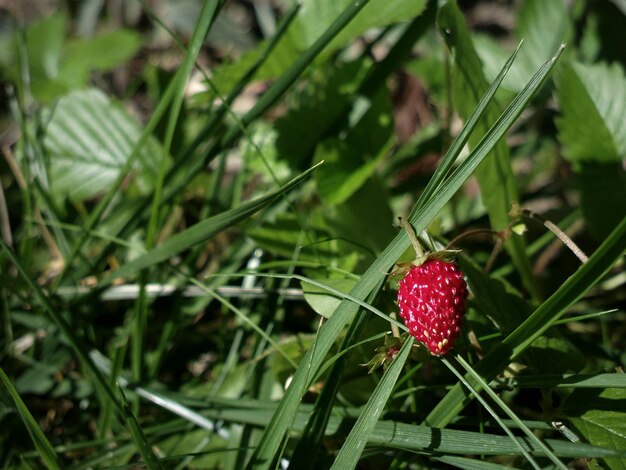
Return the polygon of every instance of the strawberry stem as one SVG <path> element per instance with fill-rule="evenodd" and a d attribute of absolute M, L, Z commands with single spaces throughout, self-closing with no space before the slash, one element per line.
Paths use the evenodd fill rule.
<path fill-rule="evenodd" d="M 417 260 L 422 260 L 424 257 L 424 252 L 412 226 L 404 219 L 402 217 L 398 217 L 398 220 L 402 228 L 404 228 L 408 235 L 415 251 Z"/>
<path fill-rule="evenodd" d="M 549 230 L 560 239 L 563 244 L 568 247 L 573 254 L 584 264 L 588 261 L 588 257 L 576 244 L 568 235 L 552 222 L 529 210 L 520 208 L 517 204 L 514 204 L 510 214 L 518 217 L 525 216 L 541 223 Z"/>

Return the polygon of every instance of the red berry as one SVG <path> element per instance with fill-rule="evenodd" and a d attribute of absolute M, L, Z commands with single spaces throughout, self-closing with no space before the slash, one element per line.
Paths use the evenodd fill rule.
<path fill-rule="evenodd" d="M 456 264 L 432 258 L 417 266 L 412 266 L 409 271 L 399 283 L 398 300 L 400 315 L 409 329 L 410 334 L 423 343 L 433 355 L 443 355 L 453 348 L 455 342 L 459 335 L 462 318 L 465 311 L 465 304 L 468 292 L 466 284 Z"/>

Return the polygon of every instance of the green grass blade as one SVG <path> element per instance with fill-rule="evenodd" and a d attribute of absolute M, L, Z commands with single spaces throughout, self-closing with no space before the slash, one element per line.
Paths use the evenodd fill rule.
<path fill-rule="evenodd" d="M 16 408 L 38 452 L 38 454 L 48 469 L 58 469 L 60 468 L 57 456 L 52 446 L 26 406 L 12 382 L 1 367 L 0 369 L 0 379 L 4 384 L 14 402 Z"/>
<path fill-rule="evenodd" d="M 99 223 L 115 196 L 119 194 L 119 187 L 127 176 L 135 161 L 140 155 L 143 148 L 168 108 L 178 86 L 179 76 L 183 73 L 179 70 L 174 78 L 168 86 L 156 109 L 152 114 L 141 135 L 134 147 L 123 168 L 120 170 L 116 179 L 107 193 L 98 203 L 94 210 L 92 211 L 83 224 L 84 232 L 76 241 L 73 245 L 70 254 L 65 261 L 65 265 L 64 269 L 55 281 L 54 286 L 55 288 L 62 284 L 66 277 L 72 271 L 74 262 L 81 252 L 83 247 L 89 238 L 91 233 Z"/>
<path fill-rule="evenodd" d="M 323 445 L 325 431 L 332 413 L 336 395 L 341 384 L 341 380 L 346 367 L 348 355 L 367 321 L 367 317 L 363 315 L 357 317 L 350 327 L 340 348 L 341 356 L 337 358 L 332 358 L 329 362 L 333 362 L 332 369 L 325 379 L 324 384 L 310 417 L 291 456 L 292 462 L 299 462 L 298 467 L 304 470 L 313 470 Z"/>
<path fill-rule="evenodd" d="M 393 390 L 411 350 L 413 343 L 413 337 L 409 337 L 402 347 L 400 351 L 384 374 L 381 380 L 372 394 L 358 419 L 339 452 L 331 468 L 335 470 L 351 469 L 356 467 L 370 435 L 383 412 L 386 404 Z"/>
<path fill-rule="evenodd" d="M 491 380 L 519 355 L 537 338 L 558 320 L 565 310 L 583 296 L 589 289 L 595 285 L 623 254 L 626 249 L 626 217 L 589 259 L 587 263 L 582 266 L 551 296 L 541 305 L 514 331 L 483 358 L 475 367 L 476 372 L 487 381 Z M 463 408 L 469 400 L 462 391 L 461 386 L 457 383 L 431 412 L 424 422 L 437 427 L 442 427 L 448 424 Z M 476 389 L 481 387 L 470 377 L 465 377 Z"/>
<path fill-rule="evenodd" d="M 626 388 L 626 374 L 622 373 L 602 373 L 598 374 L 559 374 L 532 376 L 515 377 L 507 379 L 499 379 L 496 383 L 498 386 L 506 388 L 510 387 L 537 388 Z"/>
<path fill-rule="evenodd" d="M 146 237 L 146 248 L 151 249 L 154 244 L 154 240 L 156 236 L 158 219 L 164 182 L 166 174 L 168 157 L 172 144 L 185 93 L 185 86 L 192 71 L 197 57 L 222 4 L 221 0 L 212 0 L 204 3 L 188 48 L 185 54 L 185 58 L 176 76 L 177 86 L 171 107 L 164 141 L 160 169 L 155 188 Z"/>
<path fill-rule="evenodd" d="M 455 100 L 455 105 L 462 117 L 466 118 L 471 115 L 481 95 L 488 87 L 488 83 L 484 76 L 482 63 L 474 47 L 462 13 L 454 1 L 449 1 L 441 7 L 437 17 L 442 36 L 453 53 L 454 61 L 456 65 L 453 84 Z M 492 228 L 498 231 L 505 230 L 510 222 L 508 214 L 513 203 L 519 200 L 516 180 L 511 165 L 509 150 L 505 141 L 501 140 L 496 144 L 483 164 L 478 167 L 475 174 L 481 189 L 482 199 L 488 213 Z M 511 236 L 504 245 L 519 273 L 525 286 L 535 298 L 539 298 L 539 290 L 531 269 L 530 263 L 525 251 L 524 237 L 519 236 Z M 474 147 L 478 142 L 481 134 L 484 134 L 497 118 L 499 111 L 495 102 L 488 107 L 478 125 L 478 135 L 472 135 L 469 140 L 470 147 Z"/>
<path fill-rule="evenodd" d="M 517 416 L 497 395 L 482 379 L 460 355 L 457 355 L 457 360 L 462 366 L 492 399 L 527 436 L 538 448 L 542 449 L 546 456 L 554 463 L 556 467 L 565 470 L 567 468 L 545 445 Z M 480 396 L 478 391 L 472 388 L 470 384 L 465 379 L 445 358 L 444 361 L 448 367 L 459 379 L 475 396 L 485 406 L 486 402 Z M 506 430 L 505 426 L 495 412 L 489 410 L 490 413 L 501 425 Z M 531 459 L 528 460 L 536 467 L 536 463 Z"/>
<path fill-rule="evenodd" d="M 169 114 L 163 147 L 163 154 L 158 179 L 156 184 L 146 238 L 147 247 L 151 249 L 156 233 L 158 216 L 164 180 L 167 167 L 167 156 L 170 152 L 175 130 L 182 106 L 184 97 L 186 83 L 194 66 L 197 56 L 222 4 L 219 0 L 205 2 L 200 13 L 189 47 L 185 52 L 185 58 L 180 68 L 182 73 L 177 74 L 178 85 Z"/>
<path fill-rule="evenodd" d="M 506 62 L 497 76 L 484 95 L 479 101 L 474 111 L 467 121 L 465 125 L 444 156 L 441 163 L 437 168 L 418 200 L 418 206 L 429 199 L 438 189 L 442 184 L 449 173 L 457 157 L 460 153 L 467 142 L 470 136 L 480 122 L 482 117 L 486 111 L 488 106 L 492 101 L 495 94 L 518 54 L 522 44 L 521 42 Z"/>
<path fill-rule="evenodd" d="M 518 448 L 522 454 L 535 470 L 540 470 L 541 468 L 532 457 L 527 449 L 525 449 L 521 442 L 517 439 L 506 424 L 492 408 L 465 379 L 444 357 L 442 360 L 454 374 L 458 379 L 469 391 L 473 393 L 484 409 L 490 414 L 511 440 Z"/>
<path fill-rule="evenodd" d="M 396 421 L 378 421 L 368 439 L 370 445 L 383 447 L 391 450 L 398 449 L 438 455 L 445 454 L 478 455 L 509 455 L 522 456 L 519 445 L 533 455 L 541 456 L 543 452 L 525 437 L 516 437 L 517 444 L 507 436 L 488 433 L 434 428 L 421 425 L 414 425 Z M 203 406 L 203 415 L 212 419 L 235 423 L 244 423 L 259 426 L 266 426 L 277 404 L 253 400 L 217 399 L 210 398 Z M 546 439 L 545 443 L 558 457 L 611 457 L 624 455 L 624 451 L 580 443 L 573 443 L 567 440 Z M 361 411 L 357 409 L 346 409 L 337 405 L 333 411 L 326 433 L 328 437 L 339 438 L 346 434 L 346 419 L 350 423 Z M 309 418 L 311 407 L 303 404 L 302 409 L 294 417 L 293 432 L 301 432 Z"/>
<path fill-rule="evenodd" d="M 226 133 L 220 142 L 214 142 L 201 158 L 188 159 L 188 165 L 171 169 L 166 176 L 162 201 L 167 202 L 181 192 L 184 187 L 216 156 L 235 142 L 242 134 L 249 124 L 261 116 L 280 99 L 296 80 L 324 49 L 344 26 L 367 4 L 369 0 L 354 1 L 311 47 L 301 55 L 299 59 L 290 66 L 281 77 L 277 79 L 250 111 L 241 120 L 241 125 L 232 126 Z M 142 219 L 142 214 L 146 206 L 141 206 L 120 234 L 125 237 Z M 262 55 L 264 61 L 269 53 L 269 49 L 267 54 Z M 285 32 L 282 28 L 280 32 Z"/>
<path fill-rule="evenodd" d="M 464 458 L 466 457 L 448 456 L 443 456 L 439 457 L 433 457 L 433 459 L 446 464 L 466 470 L 501 470 L 510 469 L 511 467 L 490 462 L 486 462 L 474 459 Z"/>
<path fill-rule="evenodd" d="M 74 330 L 60 313 L 55 308 L 40 286 L 33 281 L 19 260 L 11 249 L 0 238 L 0 246 L 26 283 L 51 319 L 57 326 L 77 355 L 82 364 L 95 381 L 97 386 L 105 393 L 119 412 L 122 412 L 122 407 L 112 388 L 106 379 L 95 365 L 89 356 L 88 351 L 81 339 L 76 335 Z"/>
<path fill-rule="evenodd" d="M 102 279 L 98 286 L 102 287 L 111 283 L 115 278 L 129 276 L 143 269 L 154 265 L 170 258 L 184 250 L 213 236 L 220 231 L 237 223 L 247 218 L 273 202 L 279 197 L 295 187 L 314 170 L 320 165 L 318 164 L 296 177 L 274 192 L 248 202 L 234 209 L 229 210 L 204 220 L 173 236 L 161 245 L 151 250 L 132 261 L 122 266 L 118 270 Z"/>
<path fill-rule="evenodd" d="M 326 355 L 346 324 L 350 322 L 358 309 L 357 305 L 347 301 L 343 301 L 332 316 L 321 328 L 315 350 L 309 350 L 302 362 L 310 367 L 300 367 L 293 378 L 261 440 L 250 464 L 268 465 L 276 453 L 304 394 L 309 384 L 309 380 L 322 365 Z M 408 220 L 418 232 L 423 231 L 463 183 L 520 114 L 552 69 L 562 50 L 561 48 L 552 60 L 544 65 L 496 123 L 470 156 L 463 162 L 430 199 L 415 207 Z M 368 269 L 350 293 L 353 297 L 362 300 L 381 287 L 385 278 L 385 274 L 409 246 L 408 235 L 400 232 Z"/>
<path fill-rule="evenodd" d="M 158 459 L 155 455 L 150 444 L 147 439 L 130 407 L 122 389 L 118 387 L 123 407 L 123 414 L 131 434 L 131 436 L 144 461 L 145 465 L 151 470 L 158 470 L 163 468 Z"/>
<path fill-rule="evenodd" d="M 311 47 L 304 52 L 298 59 L 274 84 L 259 100 L 255 105 L 242 119 L 242 124 L 246 127 L 252 122 L 259 118 L 268 109 L 273 105 L 296 80 L 301 74 L 337 35 L 361 10 L 370 0 L 357 0 L 352 2 L 336 19 L 316 41 Z M 241 132 L 236 126 L 225 135 L 222 141 L 224 147 L 231 145 L 239 136 Z"/>

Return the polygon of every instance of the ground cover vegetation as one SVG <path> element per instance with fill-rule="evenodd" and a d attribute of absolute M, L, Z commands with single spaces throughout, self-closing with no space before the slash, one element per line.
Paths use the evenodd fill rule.
<path fill-rule="evenodd" d="M 98 1 L 0 2 L 0 145 L 0 464 L 6 468 L 465 468 L 626 468 L 626 332 L 624 252 L 626 245 L 626 9 L 622 0 L 435 1 L 431 0 Z M 436 337 L 422 330 L 430 302 L 418 297 L 414 279 L 424 282 L 438 309 L 456 305 Z M 398 308 L 398 283 L 411 271 L 402 289 L 402 305 L 416 337 L 409 335 Z M 421 276 L 449 270 L 455 291 Z"/>

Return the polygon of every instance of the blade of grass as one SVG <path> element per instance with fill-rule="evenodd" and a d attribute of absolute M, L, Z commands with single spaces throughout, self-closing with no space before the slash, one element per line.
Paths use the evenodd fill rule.
<path fill-rule="evenodd" d="M 186 85 L 195 63 L 197 56 L 222 4 L 219 0 L 204 2 L 184 60 L 176 76 L 177 85 L 172 102 L 162 147 L 161 162 L 155 186 L 146 235 L 145 248 L 148 252 L 153 248 L 157 232 L 159 216 L 162 208 L 161 201 L 164 181 L 168 165 L 170 152 L 184 97 Z M 148 321 L 148 303 L 145 286 L 146 282 L 146 274 L 142 273 L 140 277 L 140 294 L 136 302 L 134 319 L 131 331 L 131 363 L 133 367 L 133 376 L 135 380 L 142 380 L 144 373 L 144 339 Z"/>
<path fill-rule="evenodd" d="M 119 172 L 117 177 L 110 189 L 98 203 L 83 224 L 84 232 L 73 245 L 69 255 L 66 259 L 64 268 L 53 284 L 52 292 L 57 289 L 64 281 L 69 273 L 74 269 L 73 264 L 81 252 L 82 248 L 89 238 L 90 234 L 98 224 L 114 198 L 119 193 L 119 189 L 135 161 L 140 155 L 142 149 L 150 137 L 166 111 L 173 97 L 183 72 L 179 70 L 168 86 L 156 109 L 152 114 L 139 139 L 135 145 L 124 166 Z"/>
<path fill-rule="evenodd" d="M 522 455 L 518 446 L 507 436 L 450 429 L 441 429 L 418 425 L 413 425 L 397 421 L 378 421 L 368 439 L 368 444 L 392 450 L 410 450 L 434 455 L 449 454 L 474 455 Z M 224 401 L 220 401 L 220 406 L 208 406 L 202 413 L 212 419 L 235 423 L 246 423 L 258 426 L 265 426 L 270 418 L 275 404 L 267 403 L 249 404 L 251 406 L 238 408 L 236 400 L 230 400 L 230 406 L 225 406 Z M 546 443 L 558 457 L 607 457 L 624 455 L 624 451 L 563 440 L 547 439 Z M 346 420 L 352 420 L 352 416 L 347 416 L 342 407 L 336 407 L 330 419 L 326 435 L 335 439 L 345 435 Z M 310 407 L 304 407 L 295 417 L 293 431 L 298 432 L 302 430 L 309 416 Z M 532 455 L 542 456 L 542 451 L 525 437 L 514 438 Z"/>
<path fill-rule="evenodd" d="M 122 406 L 108 382 L 95 365 L 89 356 L 88 351 L 81 339 L 77 336 L 72 328 L 62 315 L 57 311 L 50 300 L 39 286 L 30 277 L 20 261 L 12 250 L 0 239 L 0 246 L 26 283 L 49 316 L 59 329 L 76 353 L 87 373 L 91 375 L 99 389 L 106 394 L 118 412 L 122 413 Z"/>
<path fill-rule="evenodd" d="M 291 462 L 298 462 L 298 467 L 302 470 L 313 470 L 320 452 L 323 447 L 323 440 L 328 422 L 332 413 L 336 395 L 347 364 L 348 355 L 367 321 L 366 315 L 360 315 L 352 323 L 340 348 L 341 354 L 337 357 L 332 358 L 328 361 L 333 363 L 331 371 L 325 379 L 323 387 L 316 402 L 310 418 L 302 432 L 301 436 L 291 456 Z"/>
<path fill-rule="evenodd" d="M 191 166 L 191 170 L 187 172 L 188 176 L 180 181 L 176 180 L 177 173 L 180 169 L 177 165 L 169 170 L 165 179 L 163 200 L 168 201 L 182 190 L 192 177 L 209 163 L 221 151 L 220 147 L 214 144 L 208 150 L 203 158 L 193 158 L 195 153 L 200 146 L 212 134 L 218 134 L 218 127 L 235 100 L 251 80 L 256 72 L 265 62 L 291 23 L 295 19 L 300 6 L 296 5 L 286 16 L 276 34 L 268 44 L 260 57 L 237 83 L 229 95 L 224 99 L 223 103 L 210 117 L 208 121 L 192 142 L 177 159 Z M 135 211 L 134 216 L 129 219 L 129 223 L 120 232 L 126 234 L 133 230 L 141 219 L 140 215 L 147 205 L 143 205 Z"/>
<path fill-rule="evenodd" d="M 530 464 L 536 469 L 540 469 L 541 468 L 527 451 L 522 447 L 508 427 L 494 410 L 466 380 L 458 370 L 444 358 L 442 358 L 442 362 L 449 368 L 458 379 L 475 397 L 506 433 L 516 444 L 518 444 L 523 454 Z M 527 434 L 532 442 L 540 448 L 552 459 L 556 459 L 555 465 L 560 468 L 566 468 L 544 445 L 532 432 L 528 431 Z M 525 432 L 528 429 L 515 414 L 512 419 L 519 425 L 521 423 Z M 501 405 L 508 409 L 502 401 Z"/>
<path fill-rule="evenodd" d="M 145 464 L 149 470 L 158 470 L 164 468 L 155 455 L 150 444 L 147 439 L 130 407 L 130 405 L 126 398 L 122 389 L 118 385 L 118 390 L 120 395 L 123 408 L 123 414 L 125 419 L 133 440 L 142 457 Z"/>
<path fill-rule="evenodd" d="M 167 163 L 174 136 L 175 131 L 182 106 L 185 92 L 185 87 L 203 43 L 211 28 L 223 3 L 221 0 L 204 2 L 193 34 L 188 48 L 185 52 L 185 58 L 176 76 L 177 85 L 170 109 L 169 117 L 162 149 L 163 153 L 158 177 L 155 188 L 146 237 L 146 250 L 152 249 L 154 242 L 156 236 L 159 210 L 161 206 L 162 191 L 167 168 Z"/>
<path fill-rule="evenodd" d="M 484 90 L 488 88 L 488 83 L 484 76 L 481 60 L 476 52 L 463 15 L 455 2 L 450 1 L 442 5 L 437 16 L 438 24 L 443 38 L 453 54 L 456 74 L 454 84 L 455 106 L 464 119 L 473 113 L 473 109 Z M 487 210 L 492 227 L 496 231 L 506 230 L 510 222 L 509 213 L 512 204 L 519 199 L 515 177 L 512 169 L 508 146 L 503 139 L 496 144 L 483 164 L 476 169 L 475 175 L 480 186 L 482 194 L 482 200 Z M 538 286 L 525 250 L 525 242 L 523 236 L 512 236 L 505 241 L 504 245 L 520 275 L 524 285 L 535 299 L 540 299 Z M 495 100 L 488 108 L 478 124 L 477 133 L 471 136 L 469 140 L 470 147 L 474 147 L 480 139 L 480 135 L 485 133 L 500 113 Z"/>
<path fill-rule="evenodd" d="M 326 355 L 346 324 L 351 321 L 359 307 L 347 301 L 343 301 L 328 321 L 322 326 L 315 351 L 309 350 L 301 364 L 308 364 L 308 368 L 301 366 L 294 376 L 248 466 L 261 465 L 268 465 L 278 450 L 291 421 L 308 386 L 310 379 L 321 366 Z M 479 144 L 468 157 L 430 198 L 415 206 L 409 217 L 409 221 L 417 232 L 421 232 L 444 206 L 510 126 L 514 122 L 553 68 L 562 50 L 561 48 L 554 57 L 540 69 Z M 369 268 L 349 294 L 358 299 L 366 299 L 371 292 L 376 291 L 382 286 L 387 271 L 406 249 L 410 243 L 408 237 L 403 231 L 393 240 Z M 455 159 L 459 155 L 446 154 L 446 159 Z"/>
<path fill-rule="evenodd" d="M 623 254 L 626 249 L 626 217 L 621 222 L 590 258 L 588 262 L 583 265 L 551 296 L 543 303 L 516 329 L 475 365 L 475 371 L 487 381 L 491 380 L 526 349 L 529 345 L 555 323 L 565 311 L 595 285 Z M 448 424 L 463 408 L 471 400 L 462 391 L 461 386 L 457 383 L 430 413 L 424 422 L 437 427 L 442 427 Z M 477 390 L 481 387 L 470 376 L 465 377 Z"/>
<path fill-rule="evenodd" d="M 317 164 L 290 181 L 276 191 L 248 202 L 234 209 L 221 213 L 202 221 L 183 231 L 171 237 L 161 245 L 149 251 L 130 262 L 123 265 L 117 270 L 103 278 L 99 283 L 99 288 L 109 285 L 114 279 L 131 275 L 140 270 L 154 265 L 170 258 L 184 250 L 213 236 L 220 231 L 245 219 L 265 207 L 269 205 L 279 197 L 296 186 L 321 164 Z"/>
<path fill-rule="evenodd" d="M 38 452 L 40 458 L 49 469 L 60 469 L 58 458 L 52 446 L 28 409 L 12 382 L 1 367 L 0 369 L 0 378 L 12 398 L 18 413 L 24 424 Z"/>
<path fill-rule="evenodd" d="M 454 456 L 441 456 L 439 457 L 433 457 L 434 460 L 466 470 L 501 470 L 510 469 L 511 467 L 494 463 Z"/>
<path fill-rule="evenodd" d="M 215 427 L 214 423 L 193 410 L 166 396 L 156 391 L 130 383 L 128 380 L 121 375 L 111 376 L 111 380 L 116 382 L 121 388 L 126 389 L 164 409 L 168 410 L 172 413 L 201 428 L 211 432 L 215 431 Z M 90 351 L 90 357 L 95 365 L 104 374 L 112 374 L 111 364 L 108 358 L 97 351 Z"/>
<path fill-rule="evenodd" d="M 514 377 L 505 379 L 499 379 L 494 385 L 505 388 L 521 387 L 526 388 L 626 388 L 626 374 L 622 373 L 600 373 L 596 374 L 562 374 L 531 376 Z"/>
<path fill-rule="evenodd" d="M 340 450 L 331 468 L 335 470 L 352 469 L 356 467 L 369 438 L 382 414 L 410 352 L 413 344 L 413 337 L 409 337 L 391 364 L 385 372 L 381 380 L 375 389 L 354 426 Z"/>
<path fill-rule="evenodd" d="M 474 111 L 457 137 L 453 142 L 425 188 L 418 199 L 415 207 L 419 207 L 434 195 L 444 182 L 456 160 L 449 157 L 459 155 L 474 130 L 475 130 L 488 106 L 492 101 L 495 94 L 518 54 L 523 42 L 520 42 L 514 52 L 505 63 L 498 75 L 478 103 Z"/>
<path fill-rule="evenodd" d="M 162 200 L 164 203 L 179 194 L 200 171 L 217 155 L 234 144 L 251 123 L 261 116 L 279 100 L 297 79 L 333 39 L 370 0 L 361 0 L 352 2 L 346 9 L 329 27 L 312 46 L 303 53 L 272 85 L 255 104 L 253 108 L 241 118 L 241 123 L 228 129 L 220 141 L 214 141 L 204 153 L 202 158 L 187 159 L 185 166 L 177 166 L 168 172 L 165 182 Z M 132 219 L 130 224 L 125 227 L 122 236 L 127 235 L 142 219 L 141 215 L 142 207 Z"/>

